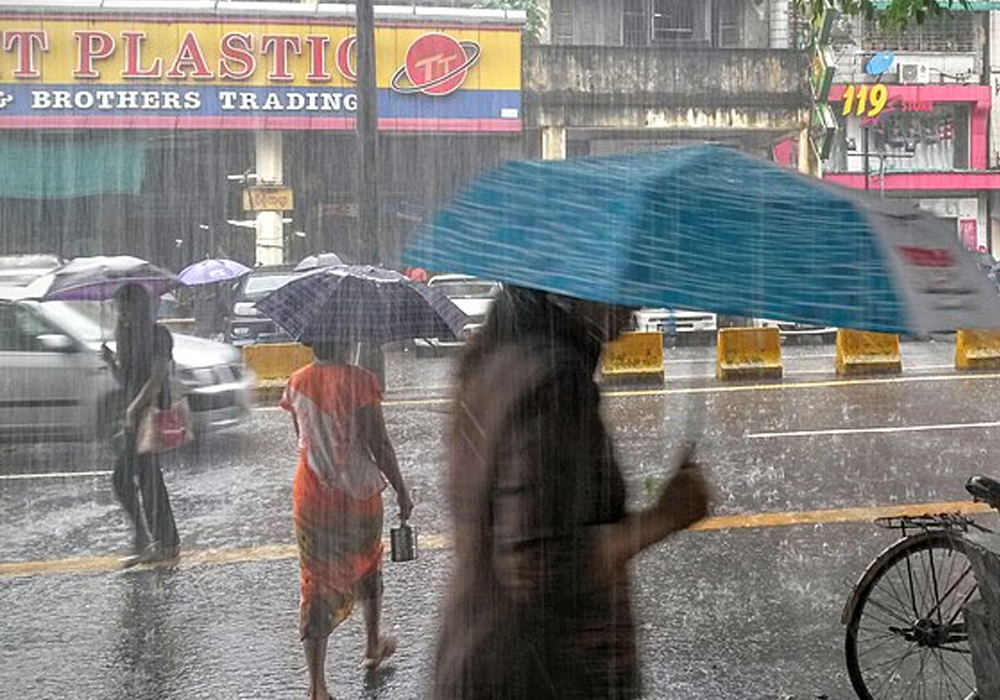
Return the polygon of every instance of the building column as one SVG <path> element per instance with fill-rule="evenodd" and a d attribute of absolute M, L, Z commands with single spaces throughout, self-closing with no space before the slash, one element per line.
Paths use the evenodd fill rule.
<path fill-rule="evenodd" d="M 566 128 L 562 126 L 549 126 L 541 128 L 542 148 L 542 160 L 565 160 L 567 151 L 567 137 Z"/>
<path fill-rule="evenodd" d="M 1000 45 L 1000 11 L 991 11 L 989 15 L 988 64 L 989 83 L 992 91 L 992 95 L 989 124 L 988 167 L 993 168 L 1000 167 L 1000 98 Z"/>
<path fill-rule="evenodd" d="M 799 132 L 797 154 L 798 152 L 798 171 L 804 174 L 821 176 L 818 172 L 814 173 L 812 164 L 813 160 L 812 147 L 810 139 L 810 132 L 807 127 Z"/>
<path fill-rule="evenodd" d="M 273 131 L 260 131 L 255 133 L 256 186 L 281 186 L 283 182 L 283 141 L 281 132 Z M 261 265 L 279 265 L 284 263 L 284 244 L 283 211 L 261 211 L 256 214 L 256 264 Z"/>

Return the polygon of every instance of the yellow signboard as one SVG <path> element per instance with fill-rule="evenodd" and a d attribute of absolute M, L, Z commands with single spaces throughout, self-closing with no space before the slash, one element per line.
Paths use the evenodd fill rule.
<path fill-rule="evenodd" d="M 294 209 L 293 191 L 289 188 L 271 187 L 255 187 L 244 190 L 243 196 L 244 202 L 244 209 L 248 211 L 290 211 Z"/>
<path fill-rule="evenodd" d="M 352 128 L 356 105 L 356 39 L 353 25 L 314 19 L 239 20 L 214 16 L 167 19 L 149 17 L 0 15 L 0 40 L 6 51 L 0 53 L 0 128 L 111 126 L 204 127 Z M 376 42 L 382 128 L 410 129 L 515 131 L 520 129 L 520 31 L 518 27 L 403 25 L 377 27 Z"/>

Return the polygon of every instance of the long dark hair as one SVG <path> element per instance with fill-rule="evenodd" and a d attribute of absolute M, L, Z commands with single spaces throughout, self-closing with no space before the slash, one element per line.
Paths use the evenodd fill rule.
<path fill-rule="evenodd" d="M 529 338 L 543 339 L 557 334 L 573 338 L 583 337 L 585 330 L 581 321 L 567 307 L 556 302 L 550 293 L 534 289 L 507 285 L 496 299 L 484 324 L 466 345 L 459 360 L 458 379 L 460 386 L 465 384 L 473 375 L 484 358 L 506 343 L 517 343 Z"/>
<path fill-rule="evenodd" d="M 132 345 L 134 338 L 146 334 L 151 335 L 154 330 L 155 320 L 152 304 L 152 299 L 149 293 L 140 283 L 127 283 L 118 289 L 115 295 L 115 301 L 120 305 L 126 305 L 128 316 L 119 311 L 116 328 L 116 341 L 119 345 L 118 354 L 122 356 L 123 344 L 126 348 Z"/>

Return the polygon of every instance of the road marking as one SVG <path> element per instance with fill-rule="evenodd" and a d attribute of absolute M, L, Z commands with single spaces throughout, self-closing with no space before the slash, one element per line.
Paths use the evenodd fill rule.
<path fill-rule="evenodd" d="M 85 477 L 102 477 L 109 476 L 114 473 L 111 471 L 82 471 L 78 472 L 60 472 L 38 473 L 24 473 L 0 475 L 0 481 L 7 480 L 23 480 L 46 479 Z"/>
<path fill-rule="evenodd" d="M 826 510 L 729 515 L 710 517 L 691 527 L 692 531 L 717 531 L 872 521 L 876 518 L 934 513 L 957 512 L 967 514 L 987 513 L 991 510 L 988 506 L 965 501 L 877 506 Z M 104 556 L 91 556 L 53 560 L 0 562 L 0 577 L 14 577 L 121 571 L 118 557 Z M 209 565 L 297 559 L 297 547 L 293 544 L 275 544 L 251 547 L 203 550 L 184 553 L 175 567 L 181 569 Z M 422 551 L 438 551 L 452 547 L 452 537 L 441 534 L 423 534 L 418 545 Z M 140 566 L 131 571 L 141 571 L 156 567 Z"/>
<path fill-rule="evenodd" d="M 750 439 L 787 438 L 836 435 L 901 433 L 957 430 L 1000 427 L 1000 421 L 983 422 L 898 426 L 833 429 L 750 433 L 745 436 Z"/>
<path fill-rule="evenodd" d="M 995 381 L 1000 379 L 1000 373 L 956 374 L 825 380 L 781 383 L 720 385 L 665 389 L 641 389 L 604 391 L 603 395 L 611 398 L 734 393 L 739 392 L 800 390 L 835 387 L 898 384 L 922 382 L 983 381 Z M 390 399 L 383 402 L 383 406 L 406 406 L 439 405 L 448 404 L 454 400 L 450 397 L 437 397 L 416 399 Z M 259 406 L 254 410 L 264 412 L 280 411 L 280 406 Z M 667 379 L 695 379 L 698 377 L 686 377 L 680 376 Z M 813 372 L 803 370 L 794 374 L 809 374 Z"/>

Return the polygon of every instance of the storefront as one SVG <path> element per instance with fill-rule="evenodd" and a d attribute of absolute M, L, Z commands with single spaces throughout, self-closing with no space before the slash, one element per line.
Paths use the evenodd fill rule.
<path fill-rule="evenodd" d="M 224 4 L 209 12 L 171 13 L 161 2 L 153 13 L 138 3 L 82 14 L 72 4 L 46 6 L 46 13 L 5 9 L 0 19 L 0 233 L 4 252 L 55 252 L 62 255 L 131 252 L 175 266 L 209 255 L 227 255 L 253 264 L 259 256 L 260 204 L 245 210 L 245 189 L 269 188 L 280 211 L 266 211 L 280 226 L 274 242 L 292 262 L 307 253 L 334 249 L 350 258 L 357 249 L 356 41 L 352 13 L 343 5 L 264 5 L 251 16 L 226 14 Z M 387 263 L 397 254 L 408 231 L 480 169 L 521 154 L 521 19 L 503 12 L 386 10 L 379 12 L 376 34 L 380 143 L 380 248 Z"/>
<path fill-rule="evenodd" d="M 914 85 L 861 83 L 853 85 L 833 85 L 830 100 L 839 122 L 831 153 L 824 167 L 824 179 L 860 189 L 868 189 L 888 197 L 910 199 L 925 209 L 954 222 L 956 235 L 971 249 L 997 251 L 990 230 L 997 227 L 991 218 L 1000 214 L 992 210 L 991 194 L 1000 188 L 1000 174 L 988 169 L 988 123 L 991 106 L 991 88 L 983 85 Z"/>

